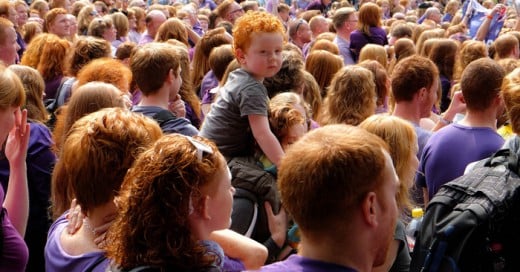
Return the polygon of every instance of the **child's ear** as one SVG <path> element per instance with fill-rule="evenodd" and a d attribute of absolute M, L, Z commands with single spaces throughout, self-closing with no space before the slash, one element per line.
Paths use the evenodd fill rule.
<path fill-rule="evenodd" d="M 241 64 L 245 64 L 245 54 L 243 50 L 239 48 L 235 50 L 235 52 L 237 59 L 240 65 Z"/>

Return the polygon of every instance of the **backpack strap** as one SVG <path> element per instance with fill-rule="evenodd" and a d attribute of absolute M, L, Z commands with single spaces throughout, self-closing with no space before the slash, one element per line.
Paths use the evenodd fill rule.
<path fill-rule="evenodd" d="M 176 115 L 171 112 L 171 111 L 163 109 L 152 116 L 152 118 L 158 122 L 160 127 L 163 127 L 164 124 L 170 120 L 176 119 L 177 118 Z"/>
<path fill-rule="evenodd" d="M 237 198 L 243 198 L 247 199 L 253 203 L 253 214 L 250 222 L 248 226 L 247 230 L 243 235 L 247 237 L 251 237 L 256 226 L 256 223 L 258 219 L 259 206 L 258 205 L 258 198 L 253 193 L 241 188 L 235 188 L 235 192 L 234 197 Z"/>

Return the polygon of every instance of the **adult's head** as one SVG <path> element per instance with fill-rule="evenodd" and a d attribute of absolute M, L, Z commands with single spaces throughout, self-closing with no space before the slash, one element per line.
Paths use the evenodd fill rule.
<path fill-rule="evenodd" d="M 348 266 L 358 270 L 367 270 L 384 262 L 389 244 L 393 237 L 397 215 L 396 195 L 398 182 L 386 145 L 380 138 L 360 128 L 344 125 L 331 125 L 316 129 L 306 134 L 288 150 L 281 162 L 278 173 L 278 184 L 283 205 L 293 217 L 300 229 L 302 248 L 318 246 L 325 240 L 348 241 L 360 245 L 353 245 L 357 251 L 361 250 L 364 255 L 363 260 L 350 260 Z M 330 243 L 331 250 L 336 246 Z"/>
<path fill-rule="evenodd" d="M 484 42 L 480 41 L 469 40 L 464 42 L 461 46 L 460 51 L 457 57 L 456 66 L 456 73 L 455 78 L 460 80 L 462 73 L 466 66 L 473 61 L 478 59 L 483 58 L 488 56 L 488 51 Z"/>
<path fill-rule="evenodd" d="M 177 40 L 181 42 L 187 46 L 189 46 L 188 39 L 188 35 L 186 31 L 186 27 L 184 22 L 177 18 L 170 18 L 162 24 L 159 28 L 157 33 L 155 37 L 155 42 L 165 42 L 169 40 L 169 39 L 173 39 Z"/>
<path fill-rule="evenodd" d="M 323 105 L 323 115 L 320 121 L 323 124 L 342 124 L 357 125 L 367 118 L 375 113 L 377 96 L 375 90 L 375 83 L 373 75 L 371 71 L 365 68 L 356 66 L 346 66 L 337 72 L 334 76 L 332 80 Z"/>
<path fill-rule="evenodd" d="M 103 16 L 105 17 L 93 19 L 90 23 L 87 32 L 89 36 L 91 36 L 104 39 L 111 43 L 112 42 L 116 39 L 117 35 L 117 31 L 110 16 Z"/>
<path fill-rule="evenodd" d="M 508 117 L 513 130 L 516 134 L 520 134 L 520 68 L 517 68 L 510 73 L 504 78 L 503 83 L 501 87 L 502 94 Z"/>
<path fill-rule="evenodd" d="M 230 174 L 224 159 L 214 144 L 200 137 L 191 138 L 177 134 L 170 134 L 162 137 L 150 148 L 142 153 L 126 176 L 117 201 L 119 214 L 107 235 L 108 242 L 107 254 L 118 267 L 125 270 L 144 265 L 152 265 L 166 271 L 184 270 L 195 271 L 201 270 L 221 261 L 199 241 L 208 239 L 210 231 L 228 228 L 230 224 L 233 188 L 230 182 Z"/>
<path fill-rule="evenodd" d="M 414 127 L 408 122 L 398 117 L 380 114 L 371 116 L 362 122 L 359 126 L 360 127 L 378 136 L 388 144 L 391 158 L 400 182 L 397 198 L 398 207 L 402 209 L 407 209 L 411 208 L 411 203 L 409 193 L 410 189 L 413 185 L 415 174 L 419 164 L 416 153 L 418 149 L 417 142 L 417 138 Z"/>
<path fill-rule="evenodd" d="M 15 8 L 15 4 L 14 3 L 7 0 L 1 0 L 0 3 L 0 17 L 7 19 L 16 27 L 18 27 L 18 16 L 17 12 Z"/>
<path fill-rule="evenodd" d="M 86 6 L 82 8 L 78 14 L 77 18 L 78 26 L 77 25 L 78 30 L 78 34 L 82 35 L 86 35 L 87 34 L 90 23 L 94 18 L 99 17 L 98 13 L 95 9 L 93 5 L 86 5 Z"/>
<path fill-rule="evenodd" d="M 386 50 L 383 46 L 376 44 L 367 44 L 361 49 L 358 62 L 361 62 L 365 60 L 375 60 L 379 62 L 382 66 L 386 68 L 388 65 L 388 56 Z"/>
<path fill-rule="evenodd" d="M 304 63 L 300 56 L 296 53 L 292 51 L 283 51 L 282 54 L 283 62 L 282 60 L 282 65 L 278 73 L 271 77 L 264 79 L 263 83 L 266 88 L 268 92 L 269 97 L 273 97 L 277 94 L 283 92 L 292 91 L 296 92 L 299 88 L 300 89 L 303 81 L 303 77 Z"/>
<path fill-rule="evenodd" d="M 91 61 L 87 64 L 78 72 L 77 77 L 77 81 L 78 87 L 93 81 L 98 81 L 108 83 L 113 85 L 118 88 L 121 92 L 125 93 L 129 92 L 130 85 L 132 78 L 132 74 L 129 68 L 119 61 L 115 59 L 111 58 L 100 58 Z"/>
<path fill-rule="evenodd" d="M 55 38 L 57 35 L 46 33 L 42 33 L 34 37 L 30 44 L 29 43 L 23 55 L 21 60 L 21 64 L 34 68 L 36 68 L 40 62 L 42 55 L 41 53 L 48 39 Z"/>
<path fill-rule="evenodd" d="M 57 182 L 57 178 L 61 178 L 59 182 L 69 186 L 78 202 L 84 214 L 88 216 L 94 209 L 103 205 L 110 204 L 112 200 L 117 194 L 125 175 L 140 152 L 149 146 L 163 134 L 155 121 L 121 108 L 111 108 L 92 113 L 80 119 L 71 127 L 63 146 L 60 158 L 54 170 L 53 177 L 53 182 Z"/>
<path fill-rule="evenodd" d="M 312 37 L 315 38 L 320 34 L 329 31 L 329 22 L 324 16 L 320 15 L 312 17 L 312 18 L 309 22 L 309 26 L 312 33 Z"/>
<path fill-rule="evenodd" d="M 45 19 L 46 17 L 46 15 L 49 11 L 49 5 L 47 1 L 43 0 L 35 0 L 35 1 L 31 3 L 30 8 L 31 10 L 35 10 L 38 11 L 38 14 L 41 19 Z"/>
<path fill-rule="evenodd" d="M 167 78 L 172 75 L 176 75 L 180 68 L 180 63 L 175 50 L 172 45 L 160 43 L 150 43 L 136 49 L 130 60 L 130 67 L 134 79 L 142 92 L 145 96 L 157 93 L 163 86 Z"/>
<path fill-rule="evenodd" d="M 343 66 L 343 59 L 337 55 L 336 55 L 324 50 L 313 50 L 307 57 L 305 64 L 305 69 L 314 76 L 317 82 L 320 87 L 322 98 L 326 95 L 328 88 L 335 73 L 339 71 Z"/>
<path fill-rule="evenodd" d="M 390 94 L 390 80 L 386 68 L 384 67 L 378 62 L 374 60 L 367 60 L 359 63 L 358 65 L 371 71 L 373 75 L 376 88 L 376 94 L 377 98 L 376 105 L 379 109 L 383 111 L 387 110 L 387 99 Z"/>
<path fill-rule="evenodd" d="M 156 34 L 159 28 L 167 19 L 164 13 L 164 12 L 157 10 L 152 10 L 147 13 L 145 19 L 147 34 L 151 36 L 151 37 L 155 37 Z"/>
<path fill-rule="evenodd" d="M 43 79 L 37 70 L 33 68 L 27 66 L 21 65 L 11 65 L 8 69 L 14 72 L 20 79 L 22 83 L 25 90 L 26 98 L 26 102 L 24 106 L 27 110 L 27 115 L 28 119 L 39 122 L 43 123 L 47 121 L 49 116 L 46 109 L 43 103 L 43 98 L 45 86 Z"/>
<path fill-rule="evenodd" d="M 487 58 L 481 58 L 470 63 L 463 72 L 461 79 L 461 88 L 467 110 L 472 111 L 481 112 L 486 110 L 497 103 L 501 104 L 500 97 L 500 89 L 505 73 L 504 69 L 494 60 Z"/>
<path fill-rule="evenodd" d="M 59 37 L 55 35 L 50 35 L 46 40 L 40 53 L 40 60 L 36 68 L 40 73 L 45 80 L 51 80 L 64 75 L 65 71 L 65 59 L 68 54 L 70 47 L 70 43 L 66 40 Z"/>
<path fill-rule="evenodd" d="M 437 39 L 433 45 L 429 53 L 429 58 L 436 64 L 440 74 L 451 80 L 453 79 L 455 62 L 458 51 L 458 44 L 454 40 L 448 39 Z"/>
<path fill-rule="evenodd" d="M 358 21 L 355 8 L 349 7 L 344 7 L 336 10 L 332 18 L 332 23 L 338 34 L 350 35 L 350 33 L 356 29 L 357 20 Z"/>
<path fill-rule="evenodd" d="M 234 24 L 237 19 L 243 15 L 244 15 L 244 11 L 240 4 L 233 0 L 224 0 L 223 2 L 218 5 L 215 11 L 219 16 L 221 18 L 225 20 Z"/>
<path fill-rule="evenodd" d="M 358 29 L 365 33 L 370 33 L 370 27 L 380 27 L 382 18 L 381 8 L 377 4 L 369 2 L 365 4 L 359 9 L 358 18 Z"/>
<path fill-rule="evenodd" d="M 431 7 L 427 9 L 424 15 L 425 19 L 431 20 L 437 24 L 440 24 L 442 16 L 442 15 L 438 8 L 436 7 Z"/>
<path fill-rule="evenodd" d="M 298 46 L 298 47 L 303 48 L 304 44 L 309 43 L 312 39 L 312 32 L 308 23 L 308 22 L 303 19 L 297 19 L 290 22 L 289 23 L 288 30 L 288 34 L 290 38 L 291 42 L 292 42 Z"/>
<path fill-rule="evenodd" d="M 308 130 L 310 126 L 310 108 L 303 100 L 301 96 L 293 92 L 282 92 L 272 98 L 269 103 L 269 121 L 270 127 L 274 135 L 276 136 L 282 147 L 285 150 L 305 134 Z"/>
<path fill-rule="evenodd" d="M 128 35 L 129 29 L 129 17 L 123 13 L 121 12 L 116 12 L 110 15 L 117 33 L 116 39 L 120 40 L 122 37 L 126 37 Z"/>
<path fill-rule="evenodd" d="M 0 60 L 3 64 L 8 66 L 16 63 L 18 56 L 17 52 L 20 48 L 16 40 L 17 38 L 16 31 L 15 31 L 13 23 L 7 19 L 3 18 L 0 18 Z"/>
<path fill-rule="evenodd" d="M 503 34 L 505 35 L 501 35 L 495 40 L 494 44 L 495 52 L 495 59 L 498 59 L 511 57 L 518 58 L 520 53 L 519 45 L 519 41 L 518 40 L 514 35 L 508 34 Z"/>
<path fill-rule="evenodd" d="M 64 38 L 70 35 L 70 23 L 67 17 L 68 12 L 62 8 L 56 8 L 51 10 L 46 14 L 45 21 L 45 27 L 48 32 L 56 35 L 60 37 L 60 38 Z"/>
<path fill-rule="evenodd" d="M 392 71 L 391 82 L 393 97 L 397 105 L 398 104 L 414 104 L 419 112 L 420 118 L 429 116 L 433 105 L 437 100 L 437 93 L 439 81 L 438 69 L 432 61 L 426 58 L 415 55 L 415 56 L 408 57 L 399 62 Z"/>
<path fill-rule="evenodd" d="M 71 76 L 76 77 L 78 73 L 86 64 L 95 59 L 105 57 L 110 57 L 111 53 L 111 47 L 109 42 L 103 39 L 93 37 L 85 36 L 80 36 L 74 43 L 68 57 L 66 61 L 66 67 L 68 75 Z"/>
<path fill-rule="evenodd" d="M 0 116 L 3 120 L 0 124 L 0 144 L 4 143 L 9 133 L 15 124 L 15 111 L 25 103 L 26 95 L 22 83 L 16 74 L 0 63 Z"/>

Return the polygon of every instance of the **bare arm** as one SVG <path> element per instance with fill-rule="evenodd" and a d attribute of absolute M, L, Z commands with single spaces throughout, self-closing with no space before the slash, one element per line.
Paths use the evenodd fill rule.
<path fill-rule="evenodd" d="M 504 5 L 498 4 L 497 4 L 486 17 L 476 33 L 475 40 L 483 41 L 488 33 L 490 25 L 492 21 L 493 17 L 503 6 Z"/>
<path fill-rule="evenodd" d="M 458 91 L 454 93 L 453 97 L 448 109 L 446 111 L 442 116 L 442 117 L 436 124 L 432 131 L 436 131 L 440 129 L 448 124 L 448 122 L 452 122 L 456 114 L 464 112 L 466 109 L 466 105 L 461 91 Z"/>
<path fill-rule="evenodd" d="M 223 249 L 227 256 L 240 260 L 244 265 L 247 270 L 252 270 L 260 268 L 266 261 L 268 253 L 266 247 L 259 243 L 247 237 L 228 229 L 211 232 L 210 239 L 216 241 Z"/>
<path fill-rule="evenodd" d="M 10 168 L 9 184 L 3 205 L 7 211 L 11 222 L 14 227 L 20 234 L 23 237 L 25 233 L 29 211 L 29 197 L 27 179 L 27 173 L 26 158 L 28 145 L 30 134 L 30 128 L 27 122 L 27 110 L 20 111 L 19 108 L 16 113 L 16 118 L 15 126 L 8 135 L 5 151 L 6 156 L 9 162 Z"/>
<path fill-rule="evenodd" d="M 284 153 L 281 146 L 279 142 L 270 129 L 267 117 L 259 115 L 249 115 L 248 118 L 250 126 L 252 130 L 253 135 L 263 152 L 268 158 L 272 162 L 277 166 L 279 166 L 280 161 Z"/>
<path fill-rule="evenodd" d="M 421 188 L 423 189 L 423 194 L 424 204 L 425 209 L 426 207 L 427 206 L 429 202 L 429 198 L 428 189 L 425 187 Z"/>

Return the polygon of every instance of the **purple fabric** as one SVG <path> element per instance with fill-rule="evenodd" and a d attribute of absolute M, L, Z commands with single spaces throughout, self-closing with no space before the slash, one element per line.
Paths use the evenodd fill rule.
<path fill-rule="evenodd" d="M 56 95 L 57 90 L 59 87 L 63 78 L 63 76 L 58 76 L 50 80 L 45 81 L 45 99 L 54 99 Z"/>
<path fill-rule="evenodd" d="M 241 261 L 225 256 L 224 258 L 223 271 L 243 271 L 245 270 L 245 266 L 244 265 Z"/>
<path fill-rule="evenodd" d="M 350 50 L 350 42 L 336 35 L 336 36 L 333 42 L 338 46 L 340 53 L 340 54 L 343 58 L 344 65 L 352 65 L 357 63 L 355 61 Z"/>
<path fill-rule="evenodd" d="M 189 120 L 194 127 L 199 128 L 201 123 L 201 119 L 196 115 L 194 110 L 193 109 L 190 105 L 190 104 L 185 102 L 185 109 L 186 113 L 185 118 Z"/>
<path fill-rule="evenodd" d="M 54 222 L 49 230 L 48 238 L 45 250 L 45 270 L 48 272 L 58 272 L 62 271 L 75 272 L 93 271 L 94 272 L 104 272 L 108 266 L 109 260 L 103 257 L 104 255 L 103 251 L 92 252 L 76 256 L 72 256 L 66 253 L 63 249 L 60 242 L 60 237 L 67 225 L 69 221 L 65 218 L 66 212 Z M 95 264 L 102 259 L 102 261 L 96 265 Z M 93 270 L 88 270 L 90 268 Z"/>
<path fill-rule="evenodd" d="M 199 9 L 205 8 L 209 8 L 210 10 L 214 10 L 217 6 L 213 0 L 205 0 L 201 1 L 201 2 L 199 6 Z"/>
<path fill-rule="evenodd" d="M 492 129 L 485 127 L 469 127 L 458 124 L 452 124 L 440 130 L 431 136 L 424 149 L 421 158 L 418 173 L 425 173 L 423 174 L 417 174 L 416 182 L 419 187 L 427 187 L 430 200 L 443 184 L 463 175 L 465 167 L 472 162 L 483 159 L 500 149 L 504 142 L 503 138 Z"/>
<path fill-rule="evenodd" d="M 29 215 L 26 233 L 24 238 L 27 244 L 30 254 L 27 270 L 32 271 L 36 269 L 40 269 L 44 265 L 43 254 L 48 229 L 51 223 L 48 217 L 48 210 L 50 194 L 50 187 L 52 172 L 56 158 L 51 149 L 53 143 L 51 134 L 48 128 L 44 124 L 30 122 L 31 129 L 26 162 L 27 166 L 27 173 L 29 196 Z M 6 158 L 0 161 L 0 179 L 5 192 L 8 186 L 9 168 L 9 164 Z"/>
<path fill-rule="evenodd" d="M 154 41 L 154 37 L 150 36 L 146 31 L 141 37 L 141 39 L 139 41 L 138 46 L 141 46 Z"/>
<path fill-rule="evenodd" d="M 307 12 L 309 10 L 319 10 L 322 14 L 323 16 L 327 17 L 327 13 L 330 8 L 330 4 L 327 6 L 323 4 L 321 0 L 315 0 L 310 3 L 309 4 L 306 8 Z"/>
<path fill-rule="evenodd" d="M 23 54 L 26 50 L 26 44 L 23 38 L 19 32 L 20 31 L 16 31 L 17 38 L 16 41 L 20 48 L 17 52 L 18 54 L 18 60 L 21 60 Z"/>
<path fill-rule="evenodd" d="M 212 70 L 209 70 L 204 76 L 201 82 L 201 85 L 199 91 L 199 98 L 203 99 L 205 94 L 211 90 L 219 85 L 219 82 Z"/>
<path fill-rule="evenodd" d="M 136 90 L 132 95 L 131 101 L 132 99 L 132 105 L 134 105 L 134 106 L 139 104 L 141 100 L 142 96 L 142 92 L 140 90 Z"/>
<path fill-rule="evenodd" d="M 371 35 L 369 36 L 362 32 L 358 30 L 353 31 L 350 36 L 350 49 L 354 51 L 358 56 L 364 46 L 369 43 L 382 45 L 383 46 L 388 44 L 388 41 L 385 30 L 379 27 L 370 27 L 370 31 Z M 357 60 L 357 56 L 356 57 Z"/>
<path fill-rule="evenodd" d="M 0 257 L 0 272 L 21 272 L 25 270 L 29 255 L 27 247 L 22 237 L 13 226 L 11 222 L 8 217 L 8 214 L 6 210 L 2 205 L 3 212 L 0 218 L 2 226 L 3 236 L 3 252 Z M 2 188 L 0 188 L 0 196 L 3 203 L 4 197 L 4 192 Z"/>
<path fill-rule="evenodd" d="M 263 272 L 278 271 L 282 271 L 301 272 L 305 271 L 322 272 L 357 272 L 354 269 L 336 264 L 324 262 L 307 258 L 295 254 L 290 256 L 284 261 L 279 262 L 266 266 L 262 267 L 259 271 Z"/>

